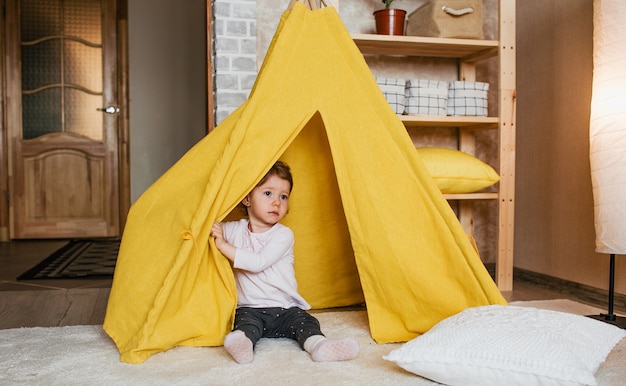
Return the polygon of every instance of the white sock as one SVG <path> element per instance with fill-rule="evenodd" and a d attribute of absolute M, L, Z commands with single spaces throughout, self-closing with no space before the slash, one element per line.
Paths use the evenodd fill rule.
<path fill-rule="evenodd" d="M 328 339 L 319 335 L 309 337 L 305 343 L 305 350 L 310 353 L 312 360 L 318 362 L 342 361 L 353 359 L 358 353 L 360 348 L 358 343 L 354 338 Z"/>
<path fill-rule="evenodd" d="M 227 351 L 233 358 L 237 362 L 241 364 L 248 363 L 252 362 L 253 358 L 253 346 L 250 340 L 243 331 L 239 330 L 234 330 L 225 337 L 224 342 L 224 346 Z"/>
<path fill-rule="evenodd" d="M 311 353 L 313 349 L 319 341 L 326 339 L 327 338 L 322 335 L 311 335 L 304 343 L 304 350 L 310 354 Z"/>

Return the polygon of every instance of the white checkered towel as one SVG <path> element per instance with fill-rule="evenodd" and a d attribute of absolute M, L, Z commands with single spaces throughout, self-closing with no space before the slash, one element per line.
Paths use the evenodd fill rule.
<path fill-rule="evenodd" d="M 412 79 L 407 81 L 407 89 L 406 110 L 408 115 L 425 115 L 444 116 L 447 114 L 448 94 L 448 82 L 444 81 L 419 79 Z"/>
<path fill-rule="evenodd" d="M 448 110 L 447 115 L 456 116 L 487 116 L 487 96 L 489 87 L 489 83 L 477 82 L 453 81 L 450 85 L 448 97 Z"/>
<path fill-rule="evenodd" d="M 376 77 L 376 81 L 384 95 L 386 99 L 396 114 L 403 114 L 405 110 L 405 95 L 406 81 L 403 79 Z"/>

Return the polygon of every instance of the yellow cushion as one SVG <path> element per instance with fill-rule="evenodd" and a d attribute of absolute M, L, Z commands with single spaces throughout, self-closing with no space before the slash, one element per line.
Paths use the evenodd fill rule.
<path fill-rule="evenodd" d="M 491 166 L 472 156 L 466 153 L 456 150 L 441 148 L 416 148 L 417 152 L 442 193 L 447 194 L 458 194 L 475 192 L 488 187 L 498 182 L 500 178 L 498 174 Z"/>

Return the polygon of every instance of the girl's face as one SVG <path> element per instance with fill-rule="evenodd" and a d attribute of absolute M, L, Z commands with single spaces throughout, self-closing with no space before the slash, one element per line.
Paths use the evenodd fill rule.
<path fill-rule="evenodd" d="M 291 187 L 289 182 L 275 175 L 271 175 L 266 182 L 254 188 L 243 200 L 243 204 L 247 206 L 249 220 L 252 227 L 252 231 L 259 232 L 267 229 L 274 225 L 284 218 L 288 211 L 289 197 Z"/>

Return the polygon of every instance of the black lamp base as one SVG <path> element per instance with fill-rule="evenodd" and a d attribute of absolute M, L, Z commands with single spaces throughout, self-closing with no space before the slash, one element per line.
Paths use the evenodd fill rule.
<path fill-rule="evenodd" d="M 608 302 L 608 310 L 607 314 L 592 315 L 588 315 L 588 317 L 611 324 L 620 328 L 626 329 L 626 317 L 616 316 L 613 311 L 614 309 L 614 287 L 615 265 L 615 254 L 610 254 L 609 269 L 609 279 Z"/>
<path fill-rule="evenodd" d="M 588 317 L 601 321 L 608 323 L 620 328 L 625 329 L 626 329 L 626 317 L 618 316 L 617 316 L 613 314 L 601 314 L 597 315 L 587 315 Z"/>

